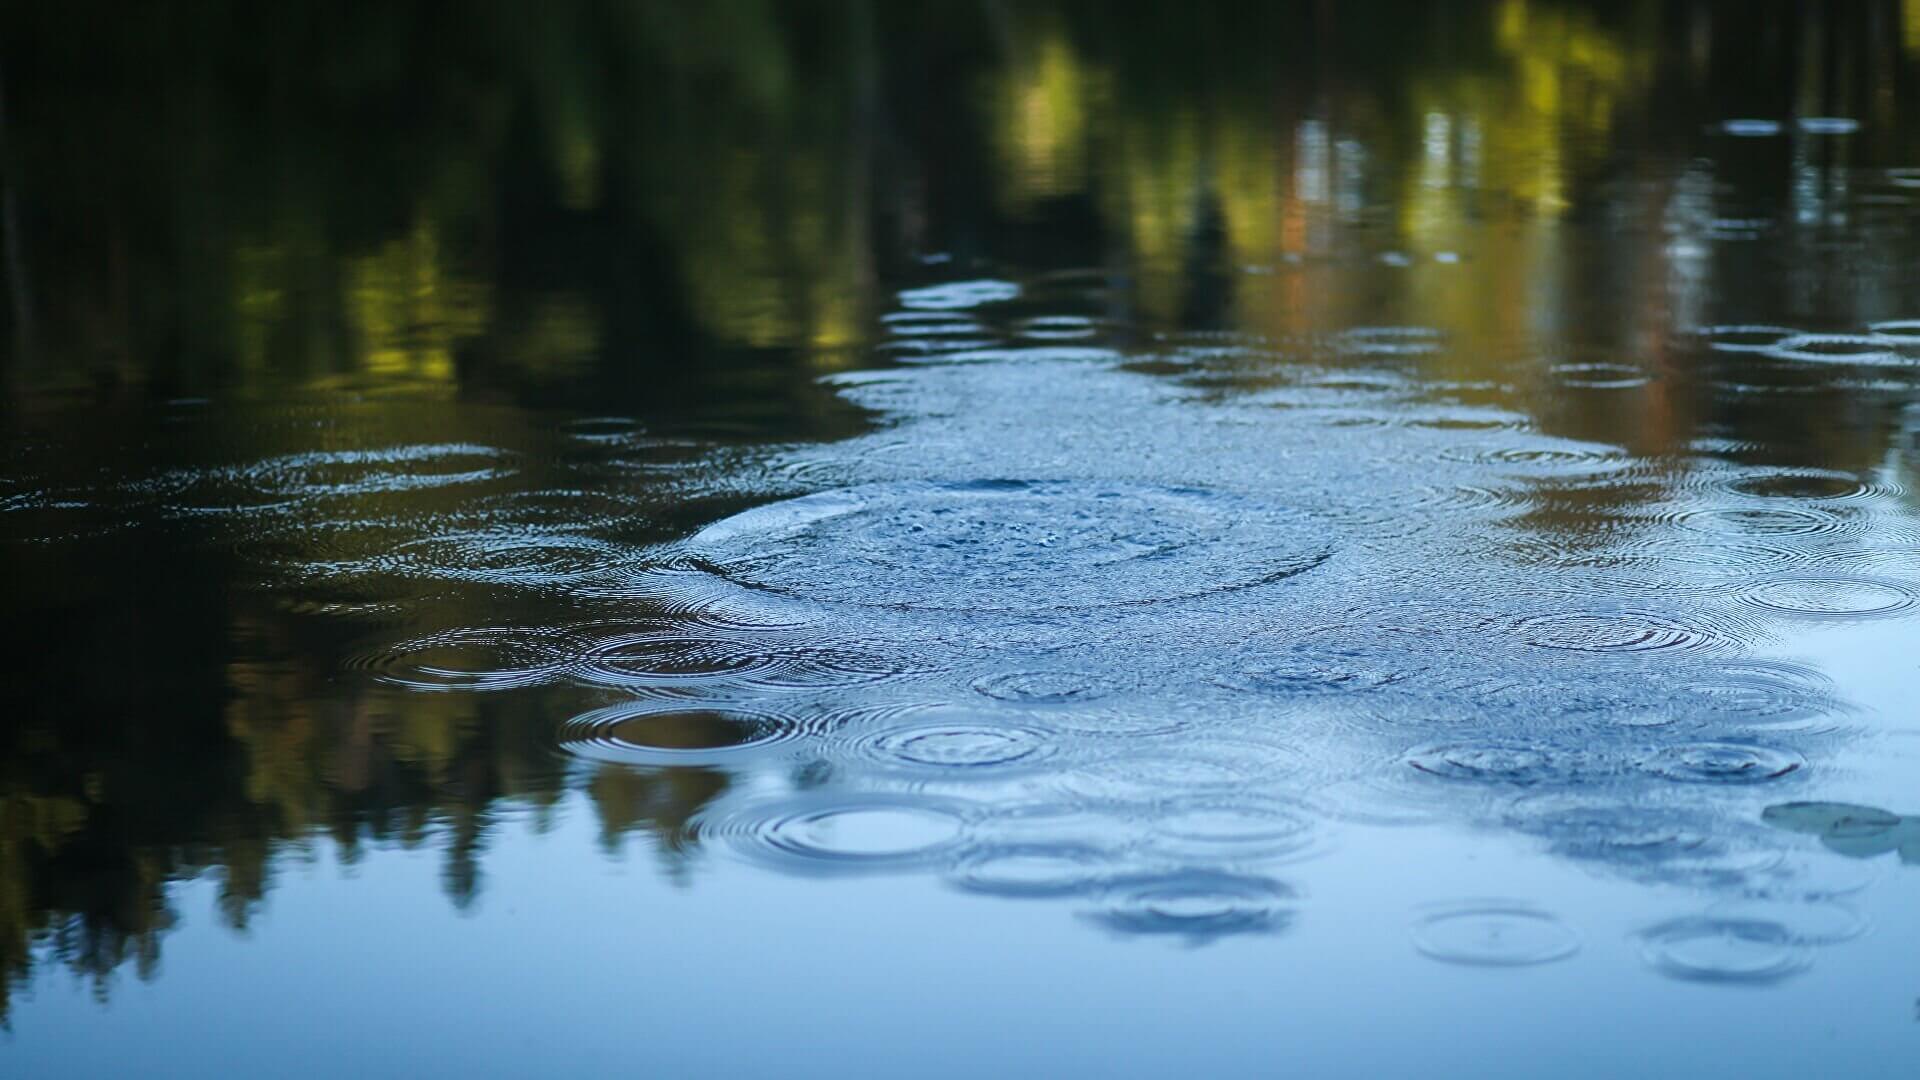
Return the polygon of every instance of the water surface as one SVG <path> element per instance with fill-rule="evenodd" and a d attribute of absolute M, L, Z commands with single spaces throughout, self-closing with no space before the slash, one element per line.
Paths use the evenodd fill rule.
<path fill-rule="evenodd" d="M 1504 3 L 1183 7 L 1179 14 L 1076 4 L 560 6 L 539 15 L 406 8 L 355 22 L 300 3 L 277 12 L 26 13 L 5 62 L 10 337 L 0 409 L 0 525 L 8 628 L 0 769 L 0 1057 L 11 1075 L 587 1073 L 1272 1075 L 1596 1075 L 1905 1076 L 1919 1047 L 1920 660 L 1920 127 L 1920 5 Z"/>

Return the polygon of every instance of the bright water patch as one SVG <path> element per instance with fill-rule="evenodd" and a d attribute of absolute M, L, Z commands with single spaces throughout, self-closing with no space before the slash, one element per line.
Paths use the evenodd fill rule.
<path fill-rule="evenodd" d="M 931 285 L 903 291 L 899 295 L 900 304 L 909 309 L 928 310 L 955 310 L 970 309 L 987 304 L 1012 300 L 1020 295 L 1020 286 L 1012 282 L 990 279 L 979 279 Z"/>
<path fill-rule="evenodd" d="M 1795 845 L 1837 854 L 1908 851 L 1904 818 L 1862 825 L 1763 806 L 1818 793 L 1833 748 L 1858 721 L 1840 687 L 1789 647 L 1799 628 L 1899 623 L 1915 610 L 1920 568 L 1896 557 L 1912 528 L 1901 485 L 1881 472 L 1771 463 L 1728 441 L 1681 461 L 1648 459 L 1619 444 L 1567 436 L 1508 405 L 1477 406 L 1484 384 L 1422 387 L 1419 366 L 1453 362 L 1446 330 L 1388 325 L 1282 340 L 1200 331 L 1155 340 L 1151 364 L 1109 344 L 1101 321 L 1034 310 L 1020 295 L 975 281 L 918 295 L 881 323 L 894 342 L 999 339 L 987 346 L 927 346 L 891 368 L 831 376 L 838 393 L 888 419 L 876 433 L 835 443 L 727 455 L 671 475 L 682 529 L 645 545 L 619 539 L 618 512 L 578 525 L 485 495 L 482 511 L 364 557 L 410 575 L 568 604 L 563 618 L 403 641 L 369 662 L 388 683 L 435 690 L 534 687 L 589 695 L 557 729 L 561 749 L 590 768 L 725 778 L 726 790 L 691 810 L 674 843 L 794 875 L 928 874 L 971 894 L 1053 903 L 1108 933 L 1191 944 L 1288 930 L 1314 910 L 1310 891 L 1293 883 L 1365 830 L 1415 823 L 1501 830 L 1533 853 L 1618 884 L 1696 894 L 1698 907 L 1613 948 L 1640 948 L 1654 971 L 1705 982 L 1781 978 L 1853 931 L 1836 910 L 1792 906 L 1833 895 L 1846 883 Z M 1432 958 L 1482 967 L 1574 962 L 1594 942 L 1530 901 L 1500 899 L 1421 909 L 1414 947 Z M 1650 386 L 1652 368 L 1572 348 L 1581 364 L 1539 366 L 1546 387 L 1597 402 Z M 1726 363 L 1769 364 L 1793 328 L 1724 325 L 1701 332 Z M 542 516 L 518 534 L 494 509 Z"/>
<path fill-rule="evenodd" d="M 1283 579 L 1315 568 L 1332 554 L 1333 546 L 1307 515 L 1237 496 L 1202 490 L 1115 484 L 1007 480 L 948 484 L 885 485 L 823 493 L 746 512 L 700 531 L 686 545 L 696 558 L 738 584 L 813 601 L 903 609 L 1040 611 L 1141 604 L 1199 596 Z"/>

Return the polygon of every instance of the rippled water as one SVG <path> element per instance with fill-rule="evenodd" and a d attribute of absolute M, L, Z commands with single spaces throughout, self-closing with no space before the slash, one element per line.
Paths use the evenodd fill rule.
<path fill-rule="evenodd" d="M 1632 21 L 1587 5 L 1507 3 L 1430 19 L 1488 56 L 1396 40 L 1382 70 L 1331 8 L 1295 27 L 1334 57 L 1314 76 L 1223 45 L 1218 101 L 1173 79 L 1149 21 L 1102 33 L 1076 9 L 949 13 L 959 44 L 898 16 L 738 16 L 719 51 L 787 48 L 784 62 L 661 61 L 661 87 L 725 85 L 696 115 L 776 138 L 777 182 L 663 120 L 640 141 L 713 177 L 685 187 L 597 135 L 627 84 L 570 88 L 520 121 L 550 134 L 553 174 L 531 179 L 510 158 L 422 191 L 412 232 L 323 253 L 319 204 L 237 237 L 203 297 L 178 293 L 198 343 L 95 313 L 96 271 L 54 253 L 62 203 L 33 187 L 35 325 L 14 339 L 0 463 L 0 535 L 9 563 L 8 751 L 0 780 L 0 1013 L 24 1075 L 103 1075 L 116 1058 L 179 1073 L 217 1045 L 244 1071 L 868 1072 L 1267 1074 L 1282 1053 L 1314 1075 L 1904 1075 L 1917 1046 L 1920 726 L 1920 293 L 1911 284 L 1920 142 L 1898 116 L 1920 73 L 1914 4 L 1795 15 L 1828 56 L 1701 3 Z M 859 77 L 806 90 L 808 27 L 837 35 Z"/>

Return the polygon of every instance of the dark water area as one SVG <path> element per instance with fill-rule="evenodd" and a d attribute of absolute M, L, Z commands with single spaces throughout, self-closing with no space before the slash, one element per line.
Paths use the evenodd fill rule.
<path fill-rule="evenodd" d="M 1915 0 L 1841 3 L 582 3 L 0 5 L 0 271 L 6 290 L 0 409 L 0 1075 L 1275 1075 L 1912 1077 L 1920 1047 L 1920 15 Z"/>

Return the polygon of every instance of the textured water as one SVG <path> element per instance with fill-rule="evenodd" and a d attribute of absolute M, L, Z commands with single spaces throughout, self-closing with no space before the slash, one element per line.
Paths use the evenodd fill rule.
<path fill-rule="evenodd" d="M 263 116 L 177 103 L 246 100 L 214 64 L 140 68 L 179 92 L 99 116 L 72 67 L 92 24 L 44 15 L 7 136 L 28 244 L 5 268 L 15 312 L 0 430 L 0 530 L 9 621 L 0 798 L 0 1069 L 10 1076 L 252 1073 L 1131 1075 L 1586 1075 L 1905 1076 L 1919 1051 L 1920 807 L 1920 292 L 1912 283 L 1920 144 L 1899 110 L 1920 89 L 1915 4 L 1622 7 L 1517 1 L 1439 11 L 1194 11 L 1182 21 L 1056 5 L 634 15 L 587 5 L 509 28 L 418 13 L 365 37 L 422 58 L 421 88 L 387 91 L 380 53 L 195 31 L 234 64 L 262 49 L 340 97 L 269 94 Z M 144 169 L 63 171 L 69 128 Z M 256 152 L 229 171 L 208 138 L 146 139 L 201 128 Z"/>

